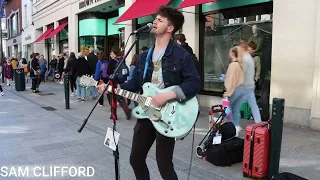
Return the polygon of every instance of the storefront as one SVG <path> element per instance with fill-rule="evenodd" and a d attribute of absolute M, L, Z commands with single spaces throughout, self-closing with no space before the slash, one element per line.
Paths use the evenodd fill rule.
<path fill-rule="evenodd" d="M 103 51 L 109 53 L 112 46 L 120 46 L 123 41 L 123 35 L 124 25 L 121 24 L 117 25 L 114 24 L 115 20 L 119 18 L 122 14 L 124 10 L 124 1 L 120 1 L 112 0 L 108 1 L 93 1 L 87 5 L 84 6 L 80 1 L 76 14 L 78 22 L 77 41 L 78 51 L 83 53 L 85 55 L 89 54 L 89 49 L 92 48 L 96 51 Z"/>
<path fill-rule="evenodd" d="M 21 13 L 20 9 L 16 9 L 14 10 L 12 9 L 10 13 L 7 13 L 8 40 L 7 40 L 6 44 L 7 50 L 7 54 L 9 58 L 16 58 L 21 59 L 22 50 L 21 37 L 21 28 L 20 30 L 21 24 L 21 18 L 19 18 L 19 14 Z"/>
<path fill-rule="evenodd" d="M 271 62 L 272 36 L 272 20 L 273 6 L 272 1 L 268 0 L 235 1 L 229 0 L 223 0 L 221 1 L 201 5 L 200 28 L 200 59 L 202 67 L 201 76 L 202 82 L 202 94 L 215 95 L 222 95 L 224 88 L 224 78 L 230 61 L 229 54 L 229 50 L 240 42 L 252 42 L 256 43 L 257 47 L 255 55 L 260 57 L 261 65 L 260 79 L 258 76 L 257 89 L 261 90 L 265 78 L 270 78 Z M 257 95 L 259 95 L 259 91 L 257 91 Z"/>
<path fill-rule="evenodd" d="M 45 0 L 43 1 L 39 1 L 33 4 L 33 11 L 32 16 L 33 24 L 35 32 L 35 40 L 33 44 L 33 48 L 32 52 L 36 52 L 40 54 L 45 56 L 46 59 L 51 59 L 52 55 L 64 54 L 69 55 L 69 37 L 72 37 L 73 33 L 69 34 L 69 28 L 74 26 L 74 21 L 70 18 L 72 13 L 71 6 L 68 1 L 56 1 L 48 6 L 49 0 Z"/>

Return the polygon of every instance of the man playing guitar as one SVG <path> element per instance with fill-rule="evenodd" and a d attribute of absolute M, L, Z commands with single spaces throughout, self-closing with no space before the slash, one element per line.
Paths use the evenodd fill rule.
<path fill-rule="evenodd" d="M 200 89 L 200 78 L 193 59 L 194 57 L 181 47 L 175 44 L 171 39 L 173 35 L 181 28 L 184 22 L 184 16 L 180 11 L 171 7 L 163 6 L 158 9 L 156 18 L 153 22 L 153 28 L 150 32 L 156 37 L 155 46 L 148 51 L 144 52 L 139 56 L 139 60 L 134 71 L 134 77 L 125 83 L 119 85 L 121 89 L 127 90 L 132 92 L 136 92 L 140 90 L 145 82 L 152 82 L 157 88 L 161 89 L 176 85 L 178 86 L 171 91 L 152 96 L 152 102 L 154 106 L 159 107 L 168 101 L 175 99 L 181 102 L 185 101 L 196 96 Z M 147 154 L 156 139 L 156 155 L 158 167 L 162 178 L 166 180 L 177 180 L 178 178 L 172 161 L 175 143 L 175 139 L 163 135 L 156 131 L 149 119 L 138 119 L 134 129 L 132 148 L 130 158 L 130 163 L 138 180 L 149 180 L 150 177 L 146 161 Z M 104 89 L 104 85 L 99 85 L 98 88 L 100 92 Z"/>

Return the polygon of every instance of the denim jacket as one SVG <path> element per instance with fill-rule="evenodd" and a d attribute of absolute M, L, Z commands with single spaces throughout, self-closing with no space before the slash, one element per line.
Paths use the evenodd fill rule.
<path fill-rule="evenodd" d="M 164 84 L 166 88 L 174 85 L 180 86 L 175 91 L 177 95 L 177 99 L 180 101 L 194 97 L 200 90 L 200 78 L 199 73 L 194 64 L 193 56 L 184 49 L 170 41 L 167 47 L 164 55 L 161 60 L 162 60 L 162 72 L 163 76 Z M 119 84 L 121 88 L 132 92 L 136 92 L 140 90 L 144 82 L 151 82 L 153 70 L 152 56 L 154 48 L 153 46 L 149 59 L 148 57 L 149 65 L 147 71 L 146 77 L 147 78 L 143 79 L 143 75 L 148 51 L 142 53 L 139 57 L 137 64 L 133 73 L 133 78 L 122 84 Z"/>

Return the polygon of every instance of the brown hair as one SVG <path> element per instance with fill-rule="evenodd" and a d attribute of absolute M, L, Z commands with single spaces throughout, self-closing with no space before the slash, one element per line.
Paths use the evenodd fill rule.
<path fill-rule="evenodd" d="M 248 44 L 245 42 L 240 42 L 238 46 L 239 46 L 247 51 L 248 49 Z"/>
<path fill-rule="evenodd" d="M 134 55 L 132 58 L 131 64 L 129 65 L 133 65 L 136 66 L 138 60 L 138 56 L 139 55 L 135 54 Z"/>
<path fill-rule="evenodd" d="M 76 59 L 75 53 L 73 52 L 71 52 L 69 58 L 70 59 Z"/>
<path fill-rule="evenodd" d="M 243 51 L 242 51 L 240 46 L 236 46 L 232 48 L 231 47 L 230 52 L 234 53 L 238 63 L 239 63 L 241 68 L 243 68 Z"/>
<path fill-rule="evenodd" d="M 256 50 L 257 46 L 255 42 L 251 41 L 250 41 L 248 45 L 248 47 L 253 48 L 251 49 Z"/>
<path fill-rule="evenodd" d="M 108 59 L 108 58 L 104 52 L 102 51 L 100 51 L 98 55 L 98 59 L 100 60 L 104 60 Z"/>
<path fill-rule="evenodd" d="M 183 14 L 178 9 L 168 6 L 161 6 L 158 10 L 156 14 L 166 18 L 168 19 L 169 25 L 170 25 L 174 26 L 174 30 L 173 30 L 172 34 L 175 34 L 183 25 L 185 21 L 184 18 Z"/>
<path fill-rule="evenodd" d="M 114 45 L 111 49 L 111 53 L 112 52 L 118 57 L 122 55 L 122 53 L 119 47 L 115 46 Z"/>
<path fill-rule="evenodd" d="M 177 34 L 176 37 L 176 39 L 183 43 L 186 41 L 185 35 L 183 34 Z"/>

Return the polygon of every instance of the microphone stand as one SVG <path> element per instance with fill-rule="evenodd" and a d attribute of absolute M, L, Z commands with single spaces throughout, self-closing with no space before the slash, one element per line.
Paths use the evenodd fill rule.
<path fill-rule="evenodd" d="M 136 44 L 139 38 L 139 35 L 137 34 L 134 42 L 126 53 L 122 60 L 118 63 L 118 65 L 115 70 L 113 74 L 109 76 L 109 80 L 105 86 L 105 88 L 102 93 L 101 93 L 97 99 L 95 104 L 91 110 L 89 114 L 85 119 L 83 123 L 78 131 L 78 133 L 81 133 L 86 124 L 87 124 L 88 120 L 96 107 L 101 97 L 105 92 L 107 90 L 110 83 L 110 80 L 112 80 L 115 78 L 116 74 L 121 66 L 125 61 L 127 57 L 132 50 L 133 48 Z M 115 176 L 116 180 L 120 180 L 119 169 L 119 157 L 118 144 L 116 144 L 116 151 L 113 151 L 113 153 L 115 160 Z M 113 119 L 113 135 L 114 137 L 114 131 L 116 131 L 116 121 L 117 120 Z M 115 138 L 113 137 L 114 139 L 115 142 Z"/>

